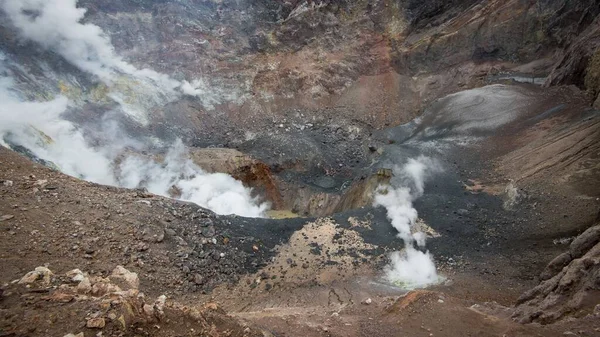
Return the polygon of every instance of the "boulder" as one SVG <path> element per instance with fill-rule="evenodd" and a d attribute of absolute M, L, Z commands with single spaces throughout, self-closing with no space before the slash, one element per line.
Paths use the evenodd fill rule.
<path fill-rule="evenodd" d="M 48 268 L 44 267 L 36 267 L 35 270 L 28 273 L 21 278 L 18 283 L 21 284 L 30 284 L 35 282 L 39 280 L 45 285 L 49 285 L 51 281 L 53 274 Z"/>

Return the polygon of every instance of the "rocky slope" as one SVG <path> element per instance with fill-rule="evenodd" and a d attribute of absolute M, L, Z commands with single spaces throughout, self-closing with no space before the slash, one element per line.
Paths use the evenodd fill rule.
<path fill-rule="evenodd" d="M 541 275 L 542 283 L 521 296 L 517 303 L 517 311 L 513 316 L 526 324 L 535 321 L 545 324 L 552 323 L 567 316 L 583 317 L 590 314 L 600 312 L 600 304 L 596 302 L 600 295 L 600 226 L 593 226 L 572 241 L 568 251 L 561 254 L 551 261 Z"/>

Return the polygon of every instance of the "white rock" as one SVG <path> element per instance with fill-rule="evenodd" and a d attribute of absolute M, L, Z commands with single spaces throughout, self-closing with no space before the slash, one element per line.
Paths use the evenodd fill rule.
<path fill-rule="evenodd" d="M 51 280 L 51 278 L 53 274 L 48 268 L 44 267 L 36 267 L 35 270 L 28 273 L 20 279 L 18 283 L 21 284 L 29 284 L 41 279 L 44 284 L 49 284 Z"/>
<path fill-rule="evenodd" d="M 74 282 L 79 282 L 83 281 L 85 277 L 82 271 L 78 269 L 74 269 L 64 274 L 68 277 Z"/>
<path fill-rule="evenodd" d="M 154 308 L 159 315 L 163 315 L 164 313 L 164 307 L 166 302 L 166 298 L 168 298 L 164 295 L 162 295 L 158 297 L 154 304 Z"/>
<path fill-rule="evenodd" d="M 367 298 L 367 299 L 363 301 L 364 304 L 369 305 L 372 303 L 372 299 L 371 298 Z"/>
<path fill-rule="evenodd" d="M 143 307 L 143 312 L 148 316 L 154 316 L 154 308 L 153 306 L 148 304 L 144 304 Z"/>
<path fill-rule="evenodd" d="M 109 278 L 113 282 L 117 283 L 121 288 L 125 290 L 130 289 L 137 289 L 139 286 L 139 279 L 137 273 L 130 272 L 130 271 L 119 265 L 113 271 Z"/>
<path fill-rule="evenodd" d="M 92 285 L 91 282 L 88 277 L 84 277 L 83 280 L 81 280 L 77 286 L 77 291 L 81 294 L 85 294 L 89 293 L 92 289 Z"/>

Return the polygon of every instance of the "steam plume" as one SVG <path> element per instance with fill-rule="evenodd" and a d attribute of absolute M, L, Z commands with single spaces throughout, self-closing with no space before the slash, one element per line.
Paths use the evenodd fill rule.
<path fill-rule="evenodd" d="M 12 82 L 11 77 L 0 77 L 0 144 L 8 147 L 17 144 L 30 150 L 36 157 L 55 164 L 64 173 L 94 182 L 131 188 L 146 187 L 149 191 L 159 195 L 170 196 L 170 190 L 174 187 L 181 191 L 180 199 L 193 202 L 221 214 L 235 214 L 252 217 L 262 217 L 268 208 L 268 204 L 260 202 L 251 196 L 251 190 L 244 187 L 242 183 L 225 174 L 218 173 L 210 174 L 205 172 L 186 157 L 184 145 L 178 141 L 168 153 L 163 164 L 148 158 L 129 154 L 118 165 L 115 161 L 124 148 L 113 144 L 98 148 L 91 147 L 76 126 L 60 117 L 67 108 L 69 103 L 65 97 L 60 96 L 48 102 L 22 102 L 17 93 L 11 90 Z M 118 143 L 127 144 L 136 144 L 134 140 L 125 139 Z"/>
<path fill-rule="evenodd" d="M 140 147 L 140 141 L 121 136 L 119 140 L 101 147 L 91 147 L 76 125 L 60 117 L 68 108 L 76 108 L 66 97 L 60 96 L 46 102 L 28 102 L 22 99 L 14 86 L 10 71 L 4 64 L 6 57 L 0 51 L 0 144 L 9 147 L 24 147 L 37 158 L 55 164 L 63 173 L 99 183 L 129 187 L 145 187 L 155 194 L 170 196 L 173 189 L 179 190 L 181 199 L 191 201 L 221 214 L 236 214 L 253 217 L 263 216 L 269 205 L 260 202 L 251 196 L 251 191 L 230 176 L 223 174 L 208 174 L 186 158 L 184 145 L 179 142 L 169 151 L 165 163 L 159 163 L 149 158 L 132 155 L 121 156 L 126 144 Z M 87 23 L 82 23 L 86 10 L 77 6 L 77 0 L 3 0 L 0 5 L 23 39 L 32 41 L 58 54 L 81 70 L 96 76 L 110 88 L 109 96 L 121 105 L 122 111 L 143 125 L 147 120 L 146 112 L 151 107 L 163 104 L 176 98 L 182 91 L 189 95 L 203 96 L 208 86 L 203 81 L 180 82 L 150 69 L 139 69 L 125 61 L 116 54 L 109 40 L 100 27 Z M 220 102 L 211 96 L 201 101 L 211 106 Z M 104 125 L 95 125 L 103 132 Z"/>
<path fill-rule="evenodd" d="M 421 247 L 425 246 L 425 234 L 421 232 L 413 233 L 418 214 L 412 203 L 416 199 L 423 195 L 425 180 L 432 174 L 441 169 L 438 163 L 432 159 L 421 155 L 416 159 L 411 159 L 401 168 L 395 168 L 395 174 L 400 180 L 401 187 L 394 188 L 390 186 L 381 188 L 374 201 L 374 206 L 382 206 L 386 208 L 388 217 L 392 225 L 398 232 L 397 236 L 405 242 L 405 250 L 401 252 L 395 252 L 390 255 L 391 262 L 385 269 L 385 276 L 387 280 L 407 288 L 418 288 L 439 282 L 434 262 L 429 252 L 423 252 L 416 249 L 415 244 Z"/>
<path fill-rule="evenodd" d="M 20 34 L 21 38 L 35 42 L 48 50 L 55 52 L 80 69 L 96 76 L 111 88 L 118 84 L 108 95 L 120 104 L 126 113 L 135 120 L 142 123 L 146 122 L 145 109 L 169 102 L 183 94 L 197 97 L 206 109 L 213 110 L 215 104 L 220 104 L 222 100 L 234 100 L 238 96 L 222 92 L 217 88 L 209 86 L 205 80 L 199 79 L 191 81 L 178 81 L 165 74 L 159 73 L 151 69 L 139 69 L 127 62 L 117 55 L 108 37 L 99 26 L 89 23 L 82 23 L 87 9 L 77 7 L 77 0 L 3 0 L 2 8 Z M 135 91 L 137 97 L 124 96 L 124 92 Z M 124 75 L 133 77 L 129 80 L 123 80 Z M 136 103 L 131 105 L 132 99 Z"/>

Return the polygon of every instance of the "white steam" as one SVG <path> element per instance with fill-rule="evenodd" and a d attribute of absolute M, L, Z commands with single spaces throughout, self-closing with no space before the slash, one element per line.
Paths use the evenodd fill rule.
<path fill-rule="evenodd" d="M 418 288 L 437 283 L 439 279 L 433 259 L 429 252 L 423 252 L 415 248 L 415 243 L 420 247 L 425 247 L 426 234 L 419 232 L 413 232 L 418 216 L 417 210 L 413 206 L 413 201 L 423 195 L 425 181 L 431 174 L 441 170 L 439 164 L 431 158 L 421 156 L 416 159 L 411 159 L 401 168 L 395 168 L 395 173 L 402 181 L 403 186 L 396 188 L 388 187 L 380 187 L 379 192 L 375 197 L 374 206 L 384 206 L 392 225 L 398 232 L 397 236 L 404 241 L 405 249 L 400 252 L 393 252 L 390 256 L 391 263 L 385 268 L 385 278 L 390 282 L 401 285 L 406 288 Z"/>
<path fill-rule="evenodd" d="M 150 69 L 138 69 L 125 61 L 117 55 L 109 39 L 99 26 L 79 22 L 85 17 L 86 9 L 76 7 L 77 0 L 4 0 L 3 8 L 23 38 L 37 43 L 46 49 L 51 50 L 61 55 L 68 61 L 82 70 L 95 75 L 104 81 L 112 82 L 117 74 L 124 73 L 139 78 L 147 79 L 155 82 L 165 89 L 175 89 L 180 83 L 163 74 L 158 73 Z"/>
<path fill-rule="evenodd" d="M 234 214 L 251 217 L 263 217 L 270 206 L 266 203 L 261 203 L 251 195 L 251 190 L 243 186 L 241 182 L 224 173 L 207 173 L 186 157 L 186 150 L 182 142 L 178 140 L 167 154 L 163 164 L 135 155 L 128 156 L 118 167 L 118 180 L 121 186 L 132 188 L 143 186 L 155 194 L 166 195 L 175 193 L 179 194 L 178 199 L 189 201 L 210 209 L 220 214 Z"/>
<path fill-rule="evenodd" d="M 0 77 L 0 144 L 7 146 L 5 139 L 28 149 L 41 159 L 48 160 L 60 165 L 61 171 L 70 175 L 105 184 L 114 184 L 114 180 L 107 173 L 110 169 L 110 162 L 107 158 L 88 146 L 80 132 L 76 130 L 73 124 L 60 118 L 60 115 L 68 108 L 68 100 L 62 95 L 49 102 L 22 102 L 16 93 L 10 90 L 13 84 L 11 77 Z M 0 73 L 4 70 L 0 62 Z"/>
<path fill-rule="evenodd" d="M 209 85 L 203 80 L 185 81 L 181 82 L 150 69 L 139 69 L 127 62 L 117 55 L 108 37 L 98 25 L 80 22 L 84 19 L 86 8 L 77 8 L 77 0 L 3 0 L 1 6 L 19 32 L 21 38 L 35 42 L 48 50 L 55 52 L 81 70 L 97 76 L 111 90 L 107 95 L 120 104 L 124 112 L 140 123 L 147 122 L 146 112 L 149 108 L 170 102 L 182 94 L 198 97 L 204 107 L 210 110 L 224 99 L 232 98 Z"/>
<path fill-rule="evenodd" d="M 70 122 L 61 118 L 61 114 L 74 105 L 66 97 L 60 96 L 48 102 L 26 102 L 19 96 L 9 72 L 4 66 L 5 57 L 0 53 L 0 144 L 9 147 L 19 146 L 27 149 L 35 157 L 54 164 L 64 173 L 98 183 L 129 187 L 145 187 L 153 193 L 168 196 L 176 196 L 181 199 L 194 202 L 221 214 L 235 214 L 252 217 L 263 216 L 268 206 L 252 197 L 251 190 L 244 187 L 242 183 L 225 174 L 208 174 L 189 160 L 181 143 L 177 143 L 169 152 L 163 164 L 146 157 L 123 154 L 126 146 L 140 143 L 124 136 L 109 138 L 120 133 L 111 131 L 105 136 L 113 143 L 100 147 L 91 147 L 80 130 Z M 117 55 L 109 39 L 99 26 L 82 22 L 87 10 L 77 7 L 77 0 L 1 0 L 0 5 L 23 39 L 32 41 L 58 54 L 81 70 L 96 76 L 108 87 L 107 96 L 119 103 L 123 112 L 143 125 L 148 119 L 147 112 L 175 99 L 181 94 L 200 96 L 201 101 L 212 107 L 220 102 L 211 97 L 204 98 L 209 88 L 203 81 L 180 82 L 150 69 L 139 69 L 125 61 Z M 106 132 L 103 125 L 97 125 L 101 132 Z"/>
<path fill-rule="evenodd" d="M 186 157 L 184 145 L 179 142 L 174 145 L 167 155 L 163 164 L 149 158 L 130 154 L 122 157 L 125 146 L 136 145 L 136 141 L 128 139 L 124 136 L 112 139 L 114 143 L 98 148 L 91 147 L 74 124 L 61 118 L 61 114 L 69 107 L 69 100 L 62 96 L 46 102 L 23 102 L 13 87 L 14 83 L 11 77 L 1 75 L 7 72 L 0 57 L 0 144 L 6 147 L 22 146 L 29 150 L 35 157 L 52 163 L 64 173 L 83 179 L 99 183 L 131 188 L 144 187 L 153 193 L 165 196 L 174 196 L 173 190 L 181 191 L 176 196 L 180 199 L 193 202 L 221 214 L 235 214 L 251 217 L 263 217 L 269 205 L 260 202 L 251 195 L 251 190 L 244 187 L 242 183 L 225 174 L 218 173 L 208 174 Z M 108 137 L 118 132 L 107 132 Z"/>

